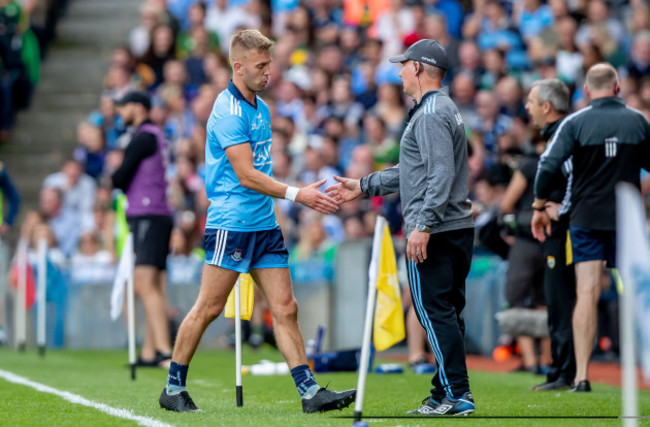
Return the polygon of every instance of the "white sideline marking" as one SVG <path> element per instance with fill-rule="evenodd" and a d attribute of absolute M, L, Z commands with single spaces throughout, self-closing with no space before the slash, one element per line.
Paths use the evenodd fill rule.
<path fill-rule="evenodd" d="M 110 415 L 117 417 L 134 421 L 143 426 L 148 427 L 173 427 L 170 425 L 148 417 L 135 415 L 131 410 L 114 408 L 105 404 L 92 401 L 78 395 L 66 391 L 62 391 L 30 380 L 7 371 L 0 370 L 0 377 L 10 382 L 27 386 L 41 392 L 52 394 L 60 397 L 74 404 L 79 404 L 93 408 Z"/>

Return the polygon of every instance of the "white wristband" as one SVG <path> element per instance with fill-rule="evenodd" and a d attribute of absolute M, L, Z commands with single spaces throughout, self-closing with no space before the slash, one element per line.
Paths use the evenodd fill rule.
<path fill-rule="evenodd" d="M 288 186 L 284 198 L 293 202 L 295 202 L 295 201 L 300 189 L 296 187 Z"/>

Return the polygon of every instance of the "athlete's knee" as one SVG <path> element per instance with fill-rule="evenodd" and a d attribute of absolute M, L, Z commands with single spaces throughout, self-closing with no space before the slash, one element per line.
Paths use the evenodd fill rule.
<path fill-rule="evenodd" d="M 292 297 L 277 303 L 272 308 L 272 312 L 273 316 L 276 320 L 280 322 L 290 320 L 294 320 L 297 318 L 298 310 L 298 305 L 296 299 Z"/>
<path fill-rule="evenodd" d="M 190 316 L 197 321 L 201 322 L 199 323 L 209 324 L 219 316 L 223 310 L 225 304 L 221 302 L 216 301 L 208 303 L 197 303 L 190 312 Z"/>

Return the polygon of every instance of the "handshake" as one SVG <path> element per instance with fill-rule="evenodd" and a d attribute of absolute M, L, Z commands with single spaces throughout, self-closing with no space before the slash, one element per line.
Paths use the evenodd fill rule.
<path fill-rule="evenodd" d="M 360 180 L 335 176 L 332 177 L 339 183 L 325 189 L 325 194 L 318 189 L 327 181 L 324 179 L 299 189 L 298 193 L 295 196 L 295 201 L 300 203 L 323 214 L 330 214 L 338 210 L 340 204 L 347 202 L 356 198 L 362 193 L 360 185 Z"/>

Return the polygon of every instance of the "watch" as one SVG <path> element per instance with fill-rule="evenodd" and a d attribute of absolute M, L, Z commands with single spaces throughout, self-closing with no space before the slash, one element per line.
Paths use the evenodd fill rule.
<path fill-rule="evenodd" d="M 431 228 L 428 226 L 420 224 L 416 224 L 416 229 L 421 232 L 429 233 L 431 232 Z"/>
<path fill-rule="evenodd" d="M 532 206 L 531 206 L 534 211 L 545 211 L 546 209 L 546 207 L 544 206 L 542 207 L 536 206 L 533 202 Z"/>

